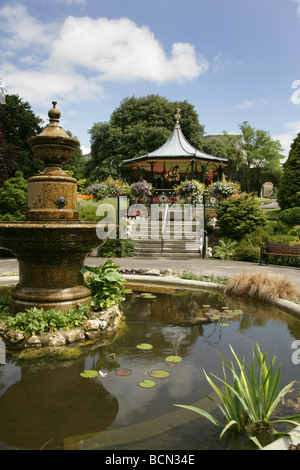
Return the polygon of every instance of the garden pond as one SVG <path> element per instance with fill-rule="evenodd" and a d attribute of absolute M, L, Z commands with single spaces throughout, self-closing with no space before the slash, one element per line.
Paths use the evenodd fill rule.
<path fill-rule="evenodd" d="M 197 290 L 171 290 L 156 289 L 154 294 L 146 290 L 129 293 L 123 307 L 126 319 L 114 341 L 105 345 L 96 341 L 73 344 L 63 348 L 56 348 L 45 351 L 38 349 L 30 351 L 7 350 L 4 364 L 0 365 L 0 449 L 59 449 L 144 450 L 257 449 L 255 445 L 242 436 L 230 432 L 220 439 L 221 430 L 197 413 L 173 406 L 177 404 L 195 405 L 202 408 L 208 406 L 208 411 L 221 419 L 219 412 L 204 395 L 213 393 L 202 370 L 222 378 L 222 364 L 218 352 L 230 361 L 234 361 L 229 345 L 250 365 L 254 346 L 257 342 L 263 352 L 268 351 L 268 357 L 277 356 L 276 366 L 282 365 L 279 389 L 296 379 L 294 389 L 276 409 L 277 414 L 284 416 L 299 413 L 300 403 L 299 361 L 293 361 L 293 343 L 300 338 L 300 321 L 272 306 L 249 300 L 228 298 L 219 293 Z"/>

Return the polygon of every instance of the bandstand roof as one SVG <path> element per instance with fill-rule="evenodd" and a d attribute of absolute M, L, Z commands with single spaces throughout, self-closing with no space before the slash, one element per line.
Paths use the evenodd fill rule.
<path fill-rule="evenodd" d="M 183 161 L 186 165 L 191 159 L 196 159 L 203 163 L 213 162 L 214 163 L 220 163 L 227 166 L 228 160 L 225 158 L 221 158 L 206 154 L 193 147 L 186 139 L 181 129 L 179 122 L 177 121 L 169 138 L 162 146 L 150 153 L 130 159 L 124 160 L 123 163 L 124 167 L 130 167 L 132 164 L 137 163 L 143 166 L 148 163 L 152 162 L 156 163 L 165 162 L 176 161 L 176 165 Z"/>

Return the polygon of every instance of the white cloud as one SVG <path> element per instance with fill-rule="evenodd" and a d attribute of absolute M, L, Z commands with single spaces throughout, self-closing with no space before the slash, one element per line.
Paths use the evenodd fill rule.
<path fill-rule="evenodd" d="M 140 80 L 152 81 L 158 84 L 181 83 L 195 79 L 208 70 L 208 62 L 196 53 L 194 46 L 188 43 L 173 43 L 169 58 L 165 52 L 162 45 L 147 26 L 139 26 L 128 18 L 112 19 L 68 16 L 62 24 L 44 24 L 31 16 L 23 5 L 7 6 L 0 9 L 0 27 L 5 35 L 2 44 L 4 60 L 1 67 L 4 79 L 10 92 L 17 93 L 32 103 L 48 101 L 54 96 L 61 95 L 67 100 L 77 98 L 83 100 L 92 100 L 94 95 L 101 96 L 103 92 L 103 84 L 108 81 L 129 82 Z M 66 0 L 70 2 L 82 3 L 81 0 Z"/>
<path fill-rule="evenodd" d="M 171 58 L 167 57 L 161 45 L 147 26 L 139 27 L 129 19 L 125 18 L 110 20 L 106 18 L 93 19 L 89 17 L 77 18 L 68 16 L 62 27 L 58 39 L 53 42 L 53 48 L 48 62 L 55 62 L 60 67 L 76 68 L 80 66 L 94 72 L 101 81 L 133 81 L 141 79 L 162 83 L 174 81 L 179 82 L 194 79 L 207 70 L 208 65 L 205 60 L 197 57 L 193 45 L 185 43 L 174 43 L 172 49 Z"/>
<path fill-rule="evenodd" d="M 292 121 L 287 123 L 286 123 L 284 127 L 288 130 L 287 131 L 283 133 L 273 137 L 275 141 L 276 140 L 279 140 L 284 150 L 282 155 L 288 156 L 290 149 L 290 147 L 293 141 L 297 136 L 300 131 L 300 121 Z"/>
<path fill-rule="evenodd" d="M 255 108 L 256 104 L 256 100 L 245 100 L 245 101 L 241 103 L 236 105 L 234 108 L 237 109 L 251 109 Z"/>

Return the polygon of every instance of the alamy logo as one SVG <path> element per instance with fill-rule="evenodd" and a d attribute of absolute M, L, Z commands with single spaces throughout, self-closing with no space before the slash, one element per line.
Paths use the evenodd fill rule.
<path fill-rule="evenodd" d="M 149 240 L 157 240 L 161 238 L 168 240 L 172 239 L 185 241 L 187 249 L 192 248 L 194 243 L 198 244 L 204 233 L 204 208 L 203 204 L 196 204 L 196 206 L 189 204 L 182 206 L 179 204 L 167 205 L 151 204 L 149 207 L 143 204 L 133 204 L 128 209 L 127 196 L 120 196 L 117 211 L 114 205 L 103 203 L 98 206 L 96 215 L 102 217 L 101 221 L 97 226 L 97 235 L 99 239 L 103 239 L 107 238 L 114 239 L 117 237 L 115 228 L 118 224 L 118 238 L 123 240 L 129 238 L 136 240 L 140 239 Z"/>
<path fill-rule="evenodd" d="M 292 348 L 297 350 L 292 354 L 292 360 L 293 364 L 297 365 L 300 364 L 300 340 L 297 340 L 292 343 Z"/>

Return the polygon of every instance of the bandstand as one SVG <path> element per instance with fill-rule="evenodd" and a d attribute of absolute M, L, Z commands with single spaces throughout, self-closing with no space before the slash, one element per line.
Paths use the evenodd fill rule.
<path fill-rule="evenodd" d="M 153 196 L 159 197 L 162 193 L 171 197 L 174 188 L 178 183 L 184 179 L 196 179 L 205 184 L 205 176 L 209 170 L 214 172 L 214 178 L 218 180 L 222 179 L 223 172 L 228 164 L 228 160 L 207 154 L 195 148 L 188 142 L 183 133 L 179 121 L 180 117 L 179 110 L 177 110 L 176 121 L 172 132 L 170 136 L 164 144 L 156 150 L 141 156 L 122 161 L 122 167 L 130 183 L 138 174 L 138 180 L 147 179 L 153 186 Z"/>

